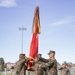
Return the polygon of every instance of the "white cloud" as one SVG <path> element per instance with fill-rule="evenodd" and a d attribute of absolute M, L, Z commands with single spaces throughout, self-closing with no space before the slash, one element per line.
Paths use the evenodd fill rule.
<path fill-rule="evenodd" d="M 12 7 L 16 6 L 16 0 L 0 0 L 0 7 Z"/>
<path fill-rule="evenodd" d="M 69 16 L 69 17 L 62 19 L 56 22 L 49 24 L 52 26 L 57 26 L 66 25 L 70 24 L 75 23 L 75 16 Z"/>

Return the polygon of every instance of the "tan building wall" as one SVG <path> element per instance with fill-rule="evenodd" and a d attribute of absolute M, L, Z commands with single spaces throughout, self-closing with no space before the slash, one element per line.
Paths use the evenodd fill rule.
<path fill-rule="evenodd" d="M 7 62 L 9 63 L 5 63 L 7 64 L 7 68 L 10 69 L 12 65 L 13 67 L 15 64 L 16 63 Z"/>

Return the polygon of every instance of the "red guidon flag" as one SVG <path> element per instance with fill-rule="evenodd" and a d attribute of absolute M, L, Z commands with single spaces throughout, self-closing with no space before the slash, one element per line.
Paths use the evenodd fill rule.
<path fill-rule="evenodd" d="M 33 23 L 32 32 L 32 38 L 31 42 L 30 47 L 29 59 L 30 61 L 33 60 L 35 59 L 37 54 L 38 54 L 38 34 L 40 34 L 40 23 L 39 12 L 39 8 L 40 7 L 36 6 L 35 11 Z M 32 63 L 30 62 L 28 64 L 28 68 L 29 70 L 32 65 Z"/>

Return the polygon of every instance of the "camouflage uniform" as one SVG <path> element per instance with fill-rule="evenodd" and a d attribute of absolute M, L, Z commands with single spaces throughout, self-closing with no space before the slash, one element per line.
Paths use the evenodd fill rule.
<path fill-rule="evenodd" d="M 46 69 L 46 75 L 57 75 L 57 62 L 55 58 L 51 59 L 47 59 L 41 58 L 39 59 L 44 62 L 46 63 L 40 66 L 45 69 Z M 54 51 L 50 51 L 49 55 L 51 52 L 55 52 Z"/>
<path fill-rule="evenodd" d="M 62 66 L 58 69 L 61 70 L 61 75 L 70 75 L 70 73 L 69 68 L 65 66 Z"/>
<path fill-rule="evenodd" d="M 45 72 L 43 68 L 40 66 L 44 63 L 40 61 L 37 61 L 36 64 L 36 75 L 44 75 L 44 71 Z"/>
<path fill-rule="evenodd" d="M 15 75 L 26 75 L 26 67 L 25 63 L 29 62 L 27 61 L 29 60 L 25 58 L 23 59 L 22 59 L 18 61 L 17 61 L 15 66 L 16 70 Z"/>
<path fill-rule="evenodd" d="M 44 75 L 44 69 L 39 65 L 42 65 L 44 63 L 38 59 L 38 56 L 36 56 L 35 62 L 34 63 L 32 67 L 32 68 L 35 72 L 34 71 L 35 75 Z M 41 56 L 41 54 L 37 54 L 40 56 Z"/>
<path fill-rule="evenodd" d="M 66 68 L 61 70 L 61 75 L 70 75 L 70 73 L 69 69 Z"/>

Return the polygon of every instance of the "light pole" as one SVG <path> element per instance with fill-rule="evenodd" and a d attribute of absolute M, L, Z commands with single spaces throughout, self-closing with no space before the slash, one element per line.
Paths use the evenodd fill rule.
<path fill-rule="evenodd" d="M 22 27 L 18 29 L 22 31 L 22 38 L 21 49 L 21 53 L 23 53 L 23 31 L 26 30 L 27 30 L 27 28 L 22 26 Z"/>

